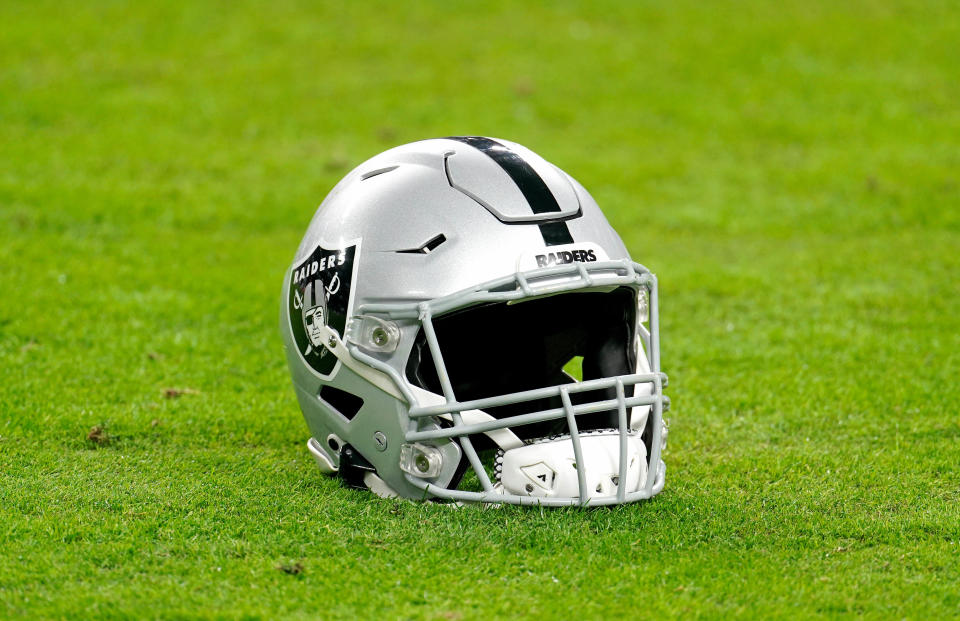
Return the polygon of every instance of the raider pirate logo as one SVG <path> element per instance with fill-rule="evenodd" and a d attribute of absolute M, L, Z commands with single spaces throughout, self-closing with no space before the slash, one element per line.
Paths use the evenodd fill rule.
<path fill-rule="evenodd" d="M 317 246 L 307 258 L 293 267 L 290 280 L 289 303 L 289 316 L 292 335 L 301 356 L 313 370 L 322 376 L 331 375 L 338 361 L 327 349 L 324 334 L 327 327 L 342 337 L 349 311 L 357 243 L 343 249 L 329 250 Z"/>

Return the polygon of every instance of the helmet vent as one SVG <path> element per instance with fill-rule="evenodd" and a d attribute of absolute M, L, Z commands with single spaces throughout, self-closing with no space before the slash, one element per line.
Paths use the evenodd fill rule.
<path fill-rule="evenodd" d="M 348 420 L 352 420 L 363 406 L 363 399 L 355 395 L 329 385 L 323 385 L 320 389 L 318 396 L 321 400 Z"/>
<path fill-rule="evenodd" d="M 441 233 L 432 238 L 420 246 L 416 248 L 397 250 L 396 253 L 415 254 L 429 254 L 446 241 L 446 237 Z"/>
<path fill-rule="evenodd" d="M 398 165 L 390 166 L 369 171 L 361 175 L 361 181 L 369 179 L 373 177 L 387 173 L 392 171 L 398 168 Z"/>

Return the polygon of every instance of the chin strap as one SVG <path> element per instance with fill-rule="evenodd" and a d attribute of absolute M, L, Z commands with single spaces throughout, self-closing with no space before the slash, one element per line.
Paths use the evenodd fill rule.
<path fill-rule="evenodd" d="M 494 466 L 496 485 L 493 490 L 498 493 L 543 498 L 579 498 L 583 501 L 593 498 L 624 496 L 640 489 L 647 477 L 647 452 L 639 434 L 632 432 L 626 438 L 625 470 L 620 472 L 620 434 L 618 429 L 585 430 L 579 433 L 581 453 L 577 454 L 569 434 L 552 435 L 528 441 L 522 448 L 497 452 Z"/>
<path fill-rule="evenodd" d="M 498 429 L 484 432 L 484 434 L 503 450 L 507 450 L 521 446 L 525 443 L 510 429 Z M 446 403 L 445 397 L 416 386 L 410 386 L 411 391 L 418 401 L 420 406 L 442 405 Z M 464 425 L 496 420 L 493 416 L 482 410 L 473 409 L 460 412 Z M 442 414 L 437 417 L 452 422 L 452 414 Z"/>

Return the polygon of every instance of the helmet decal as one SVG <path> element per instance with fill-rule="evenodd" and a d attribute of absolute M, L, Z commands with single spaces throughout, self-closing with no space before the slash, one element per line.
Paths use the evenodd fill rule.
<path fill-rule="evenodd" d="M 598 261 L 606 261 L 610 258 L 600 245 L 590 242 L 571 244 L 526 252 L 518 258 L 517 269 L 521 271 L 525 270 L 577 263 L 594 263 Z"/>
<path fill-rule="evenodd" d="M 288 297 L 290 328 L 298 351 L 309 367 L 320 376 L 330 376 L 336 368 L 337 358 L 331 355 L 324 342 L 324 328 L 328 327 L 342 337 L 349 311 L 356 253 L 358 244 L 354 243 L 341 249 L 329 250 L 318 245 L 304 260 L 292 267 L 290 276 Z"/>

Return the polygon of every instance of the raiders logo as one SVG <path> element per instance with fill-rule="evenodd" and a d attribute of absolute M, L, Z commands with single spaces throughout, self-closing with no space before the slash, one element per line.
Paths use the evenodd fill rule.
<path fill-rule="evenodd" d="M 291 332 L 298 350 L 306 363 L 320 376 L 332 375 L 338 361 L 329 351 L 324 343 L 323 328 L 327 326 L 339 335 L 343 335 L 352 300 L 351 294 L 358 243 L 354 242 L 343 249 L 330 250 L 317 246 L 307 258 L 292 267 L 289 282 L 289 316 Z"/>
<path fill-rule="evenodd" d="M 542 250 L 526 252 L 518 258 L 517 267 L 518 271 L 522 271 L 575 263 L 590 263 L 609 260 L 607 253 L 598 244 L 591 242 L 579 242 L 577 243 L 554 246 L 550 246 Z"/>
<path fill-rule="evenodd" d="M 570 251 L 561 251 L 535 255 L 535 259 L 538 267 L 547 267 L 555 265 L 561 265 L 576 262 L 594 262 L 598 260 L 594 249 L 574 249 Z"/>

